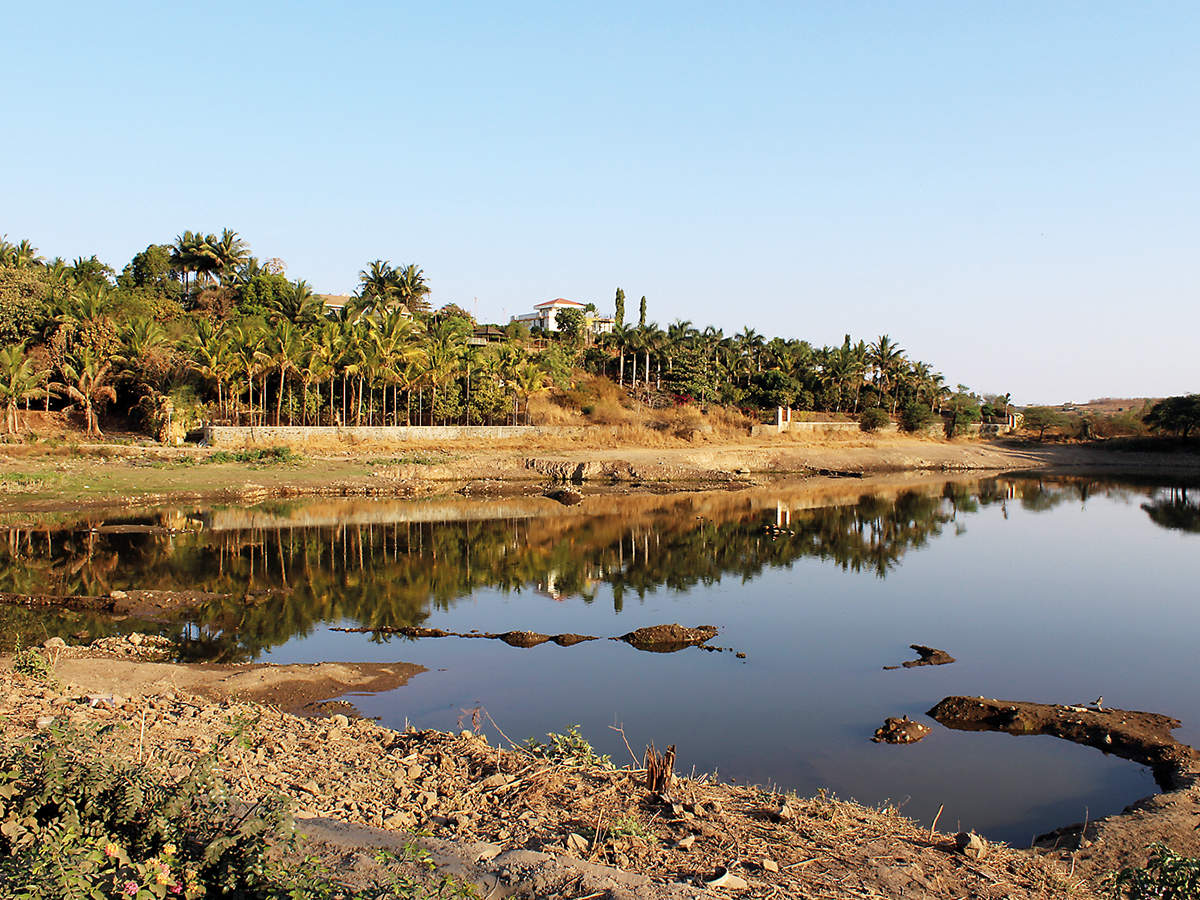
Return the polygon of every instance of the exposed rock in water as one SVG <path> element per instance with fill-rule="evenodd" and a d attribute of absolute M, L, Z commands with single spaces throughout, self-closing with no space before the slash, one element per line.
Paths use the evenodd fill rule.
<path fill-rule="evenodd" d="M 900 668 L 910 668 L 924 666 L 949 664 L 955 662 L 955 658 L 943 650 L 923 645 L 912 644 L 910 648 L 918 653 L 919 658 L 915 660 L 904 661 L 900 666 L 884 666 L 884 670 L 894 670 Z"/>
<path fill-rule="evenodd" d="M 673 652 L 686 647 L 700 645 L 716 636 L 719 632 L 716 627 L 708 625 L 688 627 L 673 623 L 642 628 L 615 638 L 630 644 L 638 649 L 654 652 Z"/>
<path fill-rule="evenodd" d="M 539 645 L 551 640 L 550 635 L 527 631 L 510 631 L 494 636 L 499 640 L 511 646 L 527 648 Z"/>
<path fill-rule="evenodd" d="M 572 633 L 556 634 L 550 638 L 554 643 L 560 646 L 568 647 L 582 642 L 598 640 L 597 636 L 584 635 Z"/>
<path fill-rule="evenodd" d="M 891 717 L 887 718 L 882 726 L 875 732 L 872 741 L 894 744 L 905 744 L 919 742 L 931 732 L 930 728 L 922 723 L 911 720 L 906 715 L 901 718 Z"/>
<path fill-rule="evenodd" d="M 583 496 L 580 492 L 571 489 L 561 488 L 553 488 L 545 491 L 544 496 L 566 506 L 571 506 L 576 505 L 582 502 Z"/>
<path fill-rule="evenodd" d="M 525 467 L 547 476 L 556 481 L 564 483 L 569 482 L 578 484 L 588 480 L 600 477 L 606 477 L 612 480 L 632 480 L 637 478 L 637 474 L 630 463 L 623 461 L 595 461 L 553 460 L 534 458 L 526 458 Z"/>

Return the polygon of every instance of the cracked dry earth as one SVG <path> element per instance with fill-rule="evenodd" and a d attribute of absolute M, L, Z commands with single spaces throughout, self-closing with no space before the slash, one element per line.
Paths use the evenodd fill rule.
<path fill-rule="evenodd" d="M 215 751 L 221 773 L 240 797 L 250 801 L 275 793 L 291 797 L 303 833 L 305 818 L 405 835 L 419 830 L 437 844 L 468 848 L 483 894 L 556 898 L 681 897 L 877 898 L 881 897 L 994 898 L 1095 897 L 1086 884 L 1069 876 L 1061 860 L 995 845 L 982 860 L 956 853 L 954 837 L 919 827 L 890 808 L 874 809 L 826 797 L 799 799 L 755 788 L 678 777 L 666 798 L 648 792 L 642 770 L 556 763 L 516 748 L 504 749 L 471 732 L 397 731 L 342 714 L 306 719 L 268 705 L 180 693 L 172 684 L 171 672 L 184 667 L 166 662 L 158 685 L 141 678 L 129 696 L 97 695 L 85 678 L 51 685 L 15 673 L 8 659 L 0 663 L 0 720 L 6 740 L 18 739 L 59 720 L 77 725 L 121 723 L 116 733 L 131 753 L 181 774 L 200 755 Z M 726 887 L 703 886 L 724 868 L 729 874 Z M 114 661 L 108 647 L 105 665 L 148 665 L 128 660 Z M 596 882 L 597 864 L 614 877 Z"/>

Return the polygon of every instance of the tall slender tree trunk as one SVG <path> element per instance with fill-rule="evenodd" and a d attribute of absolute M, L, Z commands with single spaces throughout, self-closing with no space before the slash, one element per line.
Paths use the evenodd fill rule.
<path fill-rule="evenodd" d="M 282 402 L 284 394 L 284 371 L 281 366 L 279 373 L 279 382 L 277 394 L 276 413 L 276 419 L 275 423 L 278 428 L 281 424 L 281 418 Z"/>
<path fill-rule="evenodd" d="M 619 385 L 623 387 L 624 369 L 624 354 L 622 349 L 619 354 Z"/>

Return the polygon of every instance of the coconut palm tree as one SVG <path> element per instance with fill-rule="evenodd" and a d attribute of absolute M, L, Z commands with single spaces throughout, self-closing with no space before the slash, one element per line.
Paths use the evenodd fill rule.
<path fill-rule="evenodd" d="M 517 396 L 524 401 L 525 411 L 525 425 L 531 424 L 529 402 L 532 396 L 540 392 L 545 388 L 546 374 L 544 370 L 534 362 L 526 361 L 516 368 L 514 386 Z"/>
<path fill-rule="evenodd" d="M 218 238 L 210 235 L 205 238 L 206 254 L 213 259 L 213 271 L 219 282 L 223 284 L 235 277 L 237 270 L 250 259 L 249 247 L 246 241 L 240 238 L 237 232 L 226 227 Z"/>
<path fill-rule="evenodd" d="M 25 345 L 13 345 L 0 350 L 0 404 L 4 405 L 6 429 L 9 434 L 15 434 L 18 429 L 18 411 L 20 402 L 47 397 L 49 392 L 43 387 L 48 372 L 36 372 L 32 363 L 25 355 Z"/>
<path fill-rule="evenodd" d="M 465 321 L 455 316 L 438 322 L 430 328 L 425 343 L 426 379 L 431 389 L 430 423 L 434 425 L 434 413 L 438 388 L 454 379 L 459 371 L 462 354 L 466 346 L 469 327 Z"/>
<path fill-rule="evenodd" d="M 897 345 L 888 335 L 884 334 L 876 341 L 871 344 L 868 351 L 868 362 L 874 369 L 876 374 L 875 383 L 879 387 L 881 395 L 886 397 L 904 358 L 904 350 Z M 893 390 L 893 414 L 895 409 L 898 398 Z"/>
<path fill-rule="evenodd" d="M 263 353 L 267 364 L 277 372 L 278 379 L 275 423 L 278 427 L 281 423 L 282 402 L 284 394 L 285 380 L 290 372 L 296 371 L 296 363 L 302 352 L 302 333 L 289 319 L 281 318 L 275 321 L 264 336 Z M 265 411 L 265 389 L 263 398 Z"/>
<path fill-rule="evenodd" d="M 194 332 L 183 341 L 188 360 L 188 367 L 197 374 L 214 382 L 217 392 L 217 404 L 218 414 L 222 416 L 227 414 L 223 387 L 228 378 L 232 362 L 231 345 L 227 333 L 216 328 L 209 319 L 193 319 Z"/>
<path fill-rule="evenodd" d="M 101 360 L 90 347 L 84 346 L 60 366 L 64 381 L 58 388 L 69 398 L 82 406 L 85 418 L 86 432 L 89 436 L 98 436 L 102 434 L 98 424 L 97 408 L 106 402 L 116 401 L 116 392 L 107 382 L 111 374 L 112 360 Z"/>
<path fill-rule="evenodd" d="M 414 264 L 409 264 L 396 271 L 396 283 L 397 295 L 400 300 L 413 315 L 422 315 L 428 313 L 430 308 L 427 298 L 431 292 L 422 269 Z"/>

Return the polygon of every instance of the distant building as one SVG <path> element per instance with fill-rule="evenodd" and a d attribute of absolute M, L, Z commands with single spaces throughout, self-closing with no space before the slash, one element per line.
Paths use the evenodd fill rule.
<path fill-rule="evenodd" d="M 520 323 L 531 329 L 536 327 L 548 332 L 558 332 L 557 312 L 564 309 L 574 309 L 583 313 L 587 330 L 590 334 L 597 335 L 611 333 L 616 321 L 610 317 L 606 317 L 587 311 L 587 304 L 562 298 L 556 299 L 535 305 L 534 312 L 513 316 L 511 321 Z"/>
<path fill-rule="evenodd" d="M 327 313 L 340 313 L 351 300 L 351 295 L 339 295 L 323 294 L 317 296 L 323 303 Z"/>

